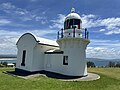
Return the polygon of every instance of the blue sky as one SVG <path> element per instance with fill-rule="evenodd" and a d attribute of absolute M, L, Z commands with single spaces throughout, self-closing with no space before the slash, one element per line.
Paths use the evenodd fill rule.
<path fill-rule="evenodd" d="M 0 0 L 0 54 L 16 54 L 17 52 L 16 45 L 15 47 L 16 42 L 21 35 L 27 32 L 31 32 L 37 36 L 47 38 L 54 40 L 56 40 L 56 35 L 57 31 L 63 28 L 63 24 L 65 16 L 70 13 L 72 7 L 76 8 L 76 13 L 77 13 L 81 16 L 82 22 L 82 26 L 88 28 L 88 29 L 90 33 L 89 37 L 91 41 L 87 49 L 87 57 L 96 58 L 112 59 L 116 59 L 120 58 L 120 0 Z"/>

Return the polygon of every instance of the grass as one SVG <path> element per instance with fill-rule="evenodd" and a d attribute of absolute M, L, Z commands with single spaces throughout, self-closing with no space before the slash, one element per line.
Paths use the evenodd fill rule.
<path fill-rule="evenodd" d="M 20 78 L 16 77 L 3 73 L 3 71 L 13 70 L 15 69 L 9 68 L 0 68 L 0 90 L 120 90 L 120 68 L 89 68 L 88 70 L 89 72 L 93 72 L 98 74 L 102 77 L 98 80 L 94 81 L 78 81 L 68 82 L 57 80 L 58 79 L 49 78 L 41 76 L 40 76 L 36 78 L 27 79 L 27 80 Z"/>

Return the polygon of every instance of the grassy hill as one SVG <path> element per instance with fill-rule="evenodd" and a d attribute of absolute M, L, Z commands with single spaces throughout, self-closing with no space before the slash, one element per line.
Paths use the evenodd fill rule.
<path fill-rule="evenodd" d="M 0 90 L 120 90 L 120 68 L 89 68 L 88 70 L 89 72 L 93 72 L 98 74 L 102 77 L 98 80 L 94 81 L 77 81 L 69 82 L 61 81 L 57 79 L 49 78 L 41 76 L 40 76 L 36 78 L 27 79 L 27 80 L 16 77 L 3 73 L 3 71 L 10 70 L 15 70 L 11 68 L 0 68 Z"/>

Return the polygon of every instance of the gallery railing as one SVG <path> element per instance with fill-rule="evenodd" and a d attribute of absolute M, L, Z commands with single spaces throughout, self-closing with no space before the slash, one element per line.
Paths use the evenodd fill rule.
<path fill-rule="evenodd" d="M 89 37 L 89 33 L 87 29 L 85 28 L 86 29 L 82 29 L 82 38 L 88 39 Z M 64 36 L 64 29 L 60 29 L 62 30 L 58 31 L 57 35 L 57 39 L 63 38 Z M 73 36 L 71 37 L 77 37 L 75 36 L 76 34 L 76 30 L 77 29 L 73 28 Z"/>

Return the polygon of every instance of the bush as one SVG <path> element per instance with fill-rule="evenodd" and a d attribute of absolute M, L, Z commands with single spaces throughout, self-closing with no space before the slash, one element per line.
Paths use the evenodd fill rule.
<path fill-rule="evenodd" d="M 115 62 L 110 61 L 108 64 L 108 67 L 115 67 Z"/>
<path fill-rule="evenodd" d="M 94 63 L 95 62 L 89 61 L 87 63 L 87 67 L 96 67 Z"/>
<path fill-rule="evenodd" d="M 120 67 L 120 63 L 119 62 L 114 66 L 119 67 Z"/>
<path fill-rule="evenodd" d="M 7 64 L 9 63 L 5 62 L 1 62 L 0 67 L 7 67 Z"/>

